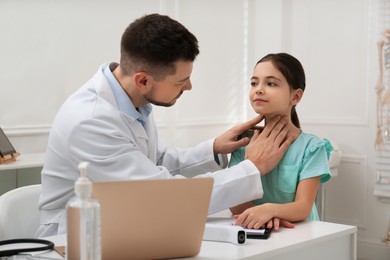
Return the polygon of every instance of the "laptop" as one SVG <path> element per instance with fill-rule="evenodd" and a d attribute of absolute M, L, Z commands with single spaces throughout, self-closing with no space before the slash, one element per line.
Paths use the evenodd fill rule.
<path fill-rule="evenodd" d="M 213 178 L 190 178 L 188 179 L 153 180 L 116 181 L 112 182 L 99 182 L 93 183 L 93 196 L 99 201 L 101 208 L 102 259 L 154 259 L 175 258 L 195 256 L 199 253 L 203 236 L 213 184 Z"/>

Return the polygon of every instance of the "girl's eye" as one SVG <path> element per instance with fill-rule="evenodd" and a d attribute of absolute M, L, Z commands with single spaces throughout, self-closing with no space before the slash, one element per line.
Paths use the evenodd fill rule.
<path fill-rule="evenodd" d="M 268 82 L 267 85 L 268 86 L 274 87 L 278 85 L 277 84 L 273 82 Z"/>
<path fill-rule="evenodd" d="M 251 87 L 256 87 L 257 86 L 257 82 L 252 82 L 250 83 Z"/>

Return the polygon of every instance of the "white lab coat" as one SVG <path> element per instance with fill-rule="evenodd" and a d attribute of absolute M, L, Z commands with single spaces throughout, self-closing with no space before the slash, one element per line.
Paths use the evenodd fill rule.
<path fill-rule="evenodd" d="M 124 180 L 137 179 L 162 179 L 191 177 L 195 175 L 214 178 L 214 184 L 210 206 L 209 213 L 213 213 L 250 200 L 262 197 L 263 192 L 259 172 L 252 162 L 247 160 L 231 168 L 222 170 L 214 160 L 213 147 L 213 140 L 206 141 L 190 149 L 174 149 L 165 147 L 159 140 L 155 123 L 151 112 L 144 129 L 140 122 L 121 113 L 118 109 L 115 97 L 110 86 L 103 75 L 104 64 L 99 69 L 97 73 L 81 88 L 67 99 L 59 111 L 53 123 L 49 138 L 42 174 L 42 192 L 39 203 L 39 207 L 41 211 L 41 228 L 38 234 L 55 235 L 52 231 L 45 231 L 45 226 L 58 225 L 57 234 L 65 233 L 65 206 L 68 200 L 73 196 L 74 183 L 79 175 L 77 167 L 81 161 L 89 161 L 88 176 L 92 181 Z"/>

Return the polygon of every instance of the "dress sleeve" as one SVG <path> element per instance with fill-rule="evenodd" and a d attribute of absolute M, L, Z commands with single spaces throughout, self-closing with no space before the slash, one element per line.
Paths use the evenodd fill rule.
<path fill-rule="evenodd" d="M 232 167 L 232 166 L 236 165 L 245 159 L 245 148 L 243 147 L 238 148 L 238 149 L 231 153 L 231 157 L 229 162 L 228 167 Z"/>
<path fill-rule="evenodd" d="M 329 140 L 325 139 L 321 140 L 322 139 L 316 139 L 309 143 L 304 156 L 303 161 L 302 167 L 300 171 L 300 175 L 299 180 L 320 176 L 320 183 L 324 183 L 328 181 L 331 177 L 331 175 L 328 162 L 330 157 L 330 154 L 333 148 Z"/>

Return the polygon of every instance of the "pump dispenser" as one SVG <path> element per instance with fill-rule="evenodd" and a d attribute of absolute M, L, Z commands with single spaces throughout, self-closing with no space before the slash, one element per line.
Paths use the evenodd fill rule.
<path fill-rule="evenodd" d="M 91 181 L 87 178 L 87 170 L 89 163 L 87 162 L 81 162 L 78 167 L 80 173 L 80 177 L 78 179 L 75 184 L 75 192 L 77 197 L 84 198 L 91 197 L 92 193 L 92 185 Z"/>
<path fill-rule="evenodd" d="M 67 236 L 66 259 L 71 260 L 101 260 L 101 247 L 100 224 L 100 205 L 98 201 L 92 197 L 92 184 L 87 175 L 88 162 L 81 162 L 78 167 L 81 176 L 76 180 L 74 189 L 76 196 L 68 202 L 66 207 L 67 215 Z"/>

